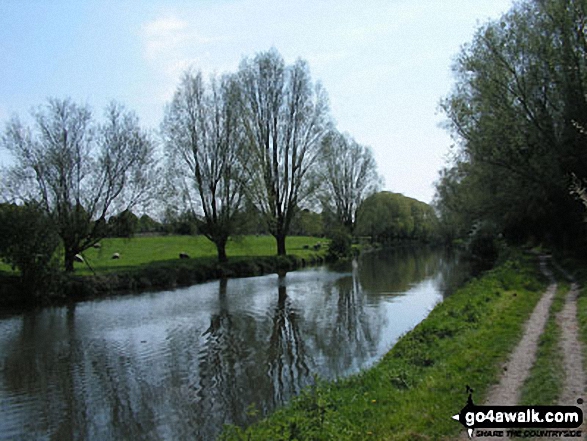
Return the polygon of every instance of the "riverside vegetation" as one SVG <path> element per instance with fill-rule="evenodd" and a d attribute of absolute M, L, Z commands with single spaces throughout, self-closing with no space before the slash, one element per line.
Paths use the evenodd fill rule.
<path fill-rule="evenodd" d="M 34 305 L 85 299 L 112 292 L 164 289 L 188 285 L 222 277 L 254 276 L 271 272 L 292 270 L 307 265 L 348 258 L 362 247 L 353 244 L 353 239 L 347 227 L 341 226 L 331 213 L 317 213 L 302 209 L 291 225 L 291 234 L 284 240 L 291 254 L 281 256 L 274 238 L 269 235 L 260 218 L 249 214 L 248 234 L 234 235 L 227 239 L 222 259 L 218 259 L 218 246 L 204 234 L 196 234 L 202 222 L 192 215 L 173 218 L 164 224 L 157 222 L 145 215 L 139 219 L 130 211 L 111 217 L 103 229 L 109 236 L 77 254 L 69 273 L 57 269 L 65 252 L 57 236 L 51 233 L 50 218 L 34 205 L 0 204 L 0 284 L 3 288 L 0 304 L 17 306 L 25 304 Z M 434 242 L 437 223 L 432 207 L 414 199 L 388 192 L 379 192 L 366 199 L 358 208 L 355 242 L 371 242 L 369 247 L 385 244 Z M 133 237 L 136 229 L 144 235 Z"/>
<path fill-rule="evenodd" d="M 214 245 L 203 236 L 153 236 L 128 239 L 116 238 L 104 239 L 98 248 L 89 249 L 83 254 L 84 262 L 75 263 L 76 275 L 55 273 L 52 285 L 47 285 L 50 292 L 41 299 L 45 303 L 60 303 L 68 301 L 85 299 L 112 293 L 145 291 L 156 289 L 166 289 L 198 283 L 218 278 L 252 276 L 281 271 L 287 271 L 308 265 L 321 263 L 332 257 L 327 239 L 304 236 L 287 237 L 287 244 L 293 253 L 286 256 L 277 256 L 275 242 L 269 236 L 244 236 L 228 242 L 227 249 L 231 258 L 225 262 L 218 262 Z M 7 264 L 0 264 L 0 276 L 5 290 L 1 304 L 18 306 L 23 304 L 18 277 Z M 189 258 L 179 259 L 180 252 L 188 254 Z M 111 259 L 116 252 L 121 258 Z"/>
<path fill-rule="evenodd" d="M 372 240 L 399 240 L 440 234 L 447 243 L 461 243 L 480 258 L 496 259 L 505 244 L 541 246 L 586 257 L 585 210 L 587 206 L 587 85 L 586 2 L 573 0 L 519 1 L 499 19 L 483 24 L 454 60 L 454 90 L 440 103 L 455 141 L 453 160 L 439 174 L 434 210 L 400 202 L 394 195 L 381 191 L 369 149 L 330 130 L 326 93 L 311 81 L 307 64 L 301 60 L 288 67 L 275 49 L 243 61 L 237 73 L 205 83 L 200 74 L 185 74 L 162 125 L 171 174 L 189 184 L 190 194 L 174 194 L 166 203 L 195 199 L 207 213 L 197 213 L 200 231 L 216 244 L 219 263 L 204 255 L 125 267 L 124 259 L 108 263 L 95 254 L 95 276 L 86 268 L 75 276 L 58 274 L 67 282 L 65 295 L 91 296 L 103 289 L 146 289 L 193 283 L 213 277 L 291 268 L 302 263 L 296 249 L 296 257 L 286 256 L 286 242 L 295 216 L 317 196 L 324 219 L 331 218 L 350 235 L 369 235 Z M 501 255 L 501 263 L 445 300 L 420 325 L 403 337 L 375 367 L 351 378 L 325 383 L 319 380 L 286 407 L 250 428 L 226 427 L 221 439 L 437 439 L 457 437 L 461 427 L 449 417 L 460 410 L 467 400 L 466 386 L 473 388 L 476 402 L 481 402 L 500 375 L 501 365 L 520 337 L 525 323 L 546 285 L 530 256 Z M 31 199 L 16 195 L 6 201 L 27 200 L 30 210 L 43 213 L 33 234 L 19 230 L 37 250 L 42 225 L 57 224 L 56 235 L 51 241 L 44 240 L 46 261 L 62 246 L 64 270 L 72 272 L 74 256 L 104 239 L 106 218 L 118 204 L 130 208 L 135 201 L 110 199 L 110 195 L 133 195 L 132 187 L 123 192 L 120 182 L 130 182 L 138 189 L 161 169 L 152 166 L 153 143 L 131 112 L 113 104 L 109 109 L 109 121 L 98 127 L 96 154 L 78 158 L 70 152 L 92 150 L 95 144 L 51 146 L 40 134 L 32 140 L 22 136 L 26 128 L 15 118 L 4 133 L 3 144 L 16 158 L 17 167 L 6 174 L 8 183 L 35 170 L 49 170 L 52 164 L 45 151 L 54 148 L 57 158 L 73 158 L 65 176 L 50 172 L 44 179 L 6 188 L 32 191 Z M 561 283 L 539 344 L 537 359 L 524 386 L 521 401 L 545 404 L 558 401 L 564 382 L 560 366 L 548 362 L 559 357 L 560 326 L 555 317 L 569 288 Z M 232 257 L 229 240 L 247 210 L 255 213 L 274 240 L 278 257 Z M 92 128 L 89 110 L 70 101 L 53 100 L 35 115 L 43 133 L 54 133 L 53 139 L 87 139 L 73 136 L 68 121 L 82 121 L 75 127 Z M 566 260 L 563 266 L 573 271 L 581 289 L 577 304 L 580 335 L 584 346 L 587 341 L 587 277 L 584 261 Z M 94 183 L 118 170 L 111 157 L 136 158 L 103 195 L 87 193 Z M 30 190 L 54 177 L 58 191 L 66 180 L 72 198 Z M 209 125 L 215 120 L 223 123 L 210 133 L 225 133 L 218 139 L 199 138 L 188 130 Z M 361 187 L 350 189 L 355 163 L 369 164 Z M 194 97 L 204 97 L 197 126 L 188 124 Z M 22 273 L 46 262 L 12 260 Z M 125 140 L 118 127 L 142 142 L 113 145 L 111 139 Z M 2 239 L 13 236 L 0 232 L 0 246 L 11 259 L 14 243 L 2 244 Z M 32 147 L 38 148 L 41 167 L 26 154 Z M 213 168 L 218 177 L 205 167 L 207 157 L 220 159 Z M 96 162 L 103 165 L 94 176 L 84 174 Z M 416 228 L 413 219 L 421 219 L 434 228 Z M 148 172 L 128 181 L 134 169 Z M 309 139 L 290 138 L 290 134 L 308 133 Z M 80 182 L 67 182 L 71 176 L 91 178 Z M 300 118 L 288 118 L 289 110 L 299 110 Z M 247 170 L 247 176 L 237 176 L 228 170 Z M 359 200 L 350 200 L 342 195 L 360 195 Z M 211 208 L 226 205 L 221 215 Z M 225 265 L 224 244 L 231 258 Z M 181 188 L 178 182 L 170 182 L 169 188 Z"/>
<path fill-rule="evenodd" d="M 249 428 L 226 427 L 221 440 L 267 439 L 282 440 L 304 439 L 327 440 L 376 439 L 410 440 L 417 439 L 440 439 L 456 436 L 462 428 L 450 418 L 463 407 L 467 400 L 466 385 L 474 389 L 476 401 L 481 401 L 491 384 L 495 383 L 501 372 L 500 366 L 521 336 L 523 325 L 539 299 L 546 285 L 532 257 L 518 255 L 497 266 L 478 279 L 473 280 L 436 307 L 425 320 L 399 340 L 386 356 L 372 368 L 352 377 L 332 382 L 323 382 L 317 379 L 315 386 L 305 391 L 288 406 L 277 411 L 268 418 Z"/>

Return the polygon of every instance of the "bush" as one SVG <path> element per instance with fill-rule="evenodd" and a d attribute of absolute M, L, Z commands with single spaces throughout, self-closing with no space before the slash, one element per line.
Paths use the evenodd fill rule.
<path fill-rule="evenodd" d="M 108 232 L 111 237 L 116 237 L 129 238 L 133 237 L 135 233 L 138 228 L 139 223 L 139 219 L 130 210 L 125 210 L 116 216 L 112 216 L 108 222 Z"/>
<path fill-rule="evenodd" d="M 54 225 L 49 217 L 33 202 L 25 205 L 7 204 L 0 204 L 0 259 L 12 266 L 12 268 L 19 271 L 22 291 L 28 296 L 38 296 L 42 290 L 46 290 L 56 270 L 57 264 L 55 257 L 59 239 Z"/>
<path fill-rule="evenodd" d="M 329 236 L 331 240 L 328 250 L 328 256 L 335 259 L 348 257 L 351 255 L 352 247 L 352 237 L 348 232 L 341 228 L 332 231 Z"/>
<path fill-rule="evenodd" d="M 495 226 L 488 222 L 477 222 L 474 226 L 469 234 L 466 244 L 466 248 L 472 257 L 485 262 L 490 266 L 494 264 L 498 257 L 500 249 L 500 236 Z"/>

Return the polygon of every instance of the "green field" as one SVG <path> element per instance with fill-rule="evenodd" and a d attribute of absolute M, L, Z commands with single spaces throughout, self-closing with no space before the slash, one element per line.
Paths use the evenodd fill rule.
<path fill-rule="evenodd" d="M 203 258 L 216 259 L 216 249 L 214 244 L 203 236 L 150 236 L 127 239 L 110 238 L 102 240 L 100 249 L 88 249 L 83 254 L 84 258 L 96 272 L 103 272 L 123 270 L 133 267 L 139 267 L 148 263 L 175 260 L 179 260 L 179 253 L 184 252 L 194 259 Z M 258 256 L 275 256 L 277 251 L 275 239 L 271 236 L 245 236 L 230 240 L 227 245 L 228 258 L 235 257 Z M 325 243 L 324 239 L 309 237 L 294 236 L 286 238 L 287 253 L 301 257 L 308 256 L 313 253 L 313 245 L 319 242 Z M 91 272 L 85 263 L 75 263 L 76 272 L 82 274 Z M 120 259 L 111 259 L 114 253 L 120 253 Z M 303 249 L 306 244 L 311 249 Z"/>
<path fill-rule="evenodd" d="M 108 238 L 103 240 L 98 248 L 91 248 L 82 253 L 85 262 L 76 262 L 74 273 L 52 273 L 52 278 L 40 286 L 40 296 L 31 296 L 32 291 L 22 290 L 12 275 L 17 273 L 7 265 L 0 262 L 0 275 L 4 281 L 0 305 L 20 307 L 27 303 L 53 304 L 97 298 L 117 293 L 140 292 L 158 289 L 170 289 L 180 286 L 187 286 L 220 278 L 247 277 L 292 270 L 308 265 L 322 263 L 327 259 L 328 240 L 314 237 L 293 236 L 286 239 L 287 256 L 277 256 L 276 243 L 272 236 L 250 236 L 230 240 L 227 245 L 228 262 L 219 263 L 215 245 L 202 236 L 146 236 L 129 239 Z M 188 253 L 189 259 L 180 259 L 180 253 Z M 115 252 L 119 255 L 118 259 L 111 258 Z M 63 259 L 61 255 L 60 264 L 63 269 Z M 320 242 L 320 248 L 314 248 Z"/>
<path fill-rule="evenodd" d="M 198 259 L 206 258 L 216 259 L 216 249 L 214 244 L 203 236 L 181 236 L 147 236 L 128 239 L 112 238 L 105 239 L 100 242 L 101 248 L 97 249 L 89 249 L 82 253 L 89 265 L 97 272 L 119 271 L 142 266 L 152 262 L 160 262 L 174 260 L 179 260 L 179 252 L 186 252 L 191 258 Z M 228 258 L 235 257 L 260 256 L 274 256 L 277 252 L 275 239 L 271 236 L 245 236 L 234 239 L 230 239 L 227 245 Z M 321 238 L 298 236 L 287 237 L 286 244 L 288 254 L 304 257 L 309 256 L 314 253 L 313 246 L 318 243 L 326 244 L 328 240 Z M 75 263 L 75 269 L 77 274 L 90 274 L 91 272 L 87 265 L 83 263 Z M 0 262 L 0 271 L 12 271 L 7 264 Z M 120 259 L 116 260 L 111 258 L 114 253 L 120 253 Z M 310 249 L 303 249 L 307 245 Z"/>

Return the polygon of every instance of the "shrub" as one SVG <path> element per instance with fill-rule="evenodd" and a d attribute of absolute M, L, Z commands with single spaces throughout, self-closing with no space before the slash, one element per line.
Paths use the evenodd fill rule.
<path fill-rule="evenodd" d="M 469 234 L 466 244 L 466 248 L 472 257 L 487 263 L 488 267 L 494 264 L 498 257 L 500 249 L 500 236 L 496 228 L 492 223 L 486 222 L 477 222 L 474 226 Z"/>
<path fill-rule="evenodd" d="M 328 250 L 328 256 L 331 258 L 343 258 L 351 256 L 352 246 L 352 238 L 350 234 L 345 230 L 343 228 L 334 230 L 328 235 L 331 240 Z"/>
<path fill-rule="evenodd" d="M 33 202 L 25 205 L 7 204 L 0 204 L 0 259 L 4 261 L 20 272 L 21 288 L 24 294 L 31 297 L 40 295 L 46 289 L 56 270 L 55 252 L 60 242 L 54 225 L 50 218 Z"/>

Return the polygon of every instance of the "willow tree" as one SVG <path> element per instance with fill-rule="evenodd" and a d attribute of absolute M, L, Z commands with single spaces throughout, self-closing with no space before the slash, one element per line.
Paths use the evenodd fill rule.
<path fill-rule="evenodd" d="M 320 85 L 312 82 L 307 63 L 299 59 L 292 65 L 286 66 L 282 57 L 276 50 L 260 53 L 252 59 L 243 59 L 238 74 L 240 85 L 240 110 L 250 162 L 246 168 L 248 180 L 247 191 L 250 198 L 265 219 L 270 232 L 276 239 L 278 255 L 286 255 L 285 240 L 294 216 L 317 187 L 316 175 L 321 142 L 327 127 L 328 107 L 326 94 Z"/>
<path fill-rule="evenodd" d="M 227 260 L 226 245 L 229 236 L 238 230 L 243 192 L 244 155 L 238 154 L 242 144 L 241 129 L 237 122 L 237 86 L 233 78 L 227 76 L 217 79 L 213 77 L 207 86 L 204 82 L 201 73 L 186 72 L 170 104 L 167 108 L 162 128 L 169 157 L 172 164 L 169 169 L 181 184 L 179 187 L 183 196 L 194 205 L 194 211 L 199 219 L 198 230 L 216 245 L 219 261 L 223 262 Z"/>
<path fill-rule="evenodd" d="M 408 240 L 417 240 L 427 242 L 435 238 L 437 230 L 437 219 L 433 208 L 425 203 L 405 196 L 401 194 L 381 191 L 366 198 L 359 208 L 357 218 L 357 234 L 364 236 L 371 236 L 372 241 L 385 242 Z"/>
<path fill-rule="evenodd" d="M 321 158 L 321 180 L 323 187 L 322 203 L 323 207 L 334 213 L 339 223 L 352 233 L 355 227 L 358 208 L 365 199 L 379 190 L 383 179 L 378 175 L 376 162 L 373 156 L 371 149 L 358 143 L 351 136 L 334 131 L 330 131 L 323 141 L 323 150 Z"/>
<path fill-rule="evenodd" d="M 129 209 L 147 198 L 154 183 L 152 172 L 154 168 L 153 145 L 147 133 L 140 129 L 136 115 L 115 102 L 108 106 L 105 113 L 105 120 L 101 125 L 95 122 L 88 107 L 79 105 L 68 99 L 50 99 L 45 107 L 39 107 L 33 114 L 35 125 L 29 128 L 16 116 L 9 121 L 1 138 L 1 144 L 12 156 L 15 164 L 6 170 L 3 177 L 3 186 L 7 188 L 4 196 L 9 200 L 25 202 L 36 202 L 54 223 L 61 239 L 64 255 L 64 266 L 66 271 L 73 271 L 75 256 L 94 245 L 106 235 L 106 216 L 114 210 Z"/>
<path fill-rule="evenodd" d="M 456 206 L 451 214 L 475 212 L 472 223 L 487 220 L 494 222 L 507 237 L 523 241 L 529 237 L 567 241 L 582 230 L 581 206 L 568 195 L 573 174 L 581 178 L 587 177 L 587 151 L 584 147 L 586 138 L 577 127 L 587 124 L 587 42 L 585 35 L 587 3 L 576 0 L 520 1 L 498 20 L 490 22 L 480 28 L 471 42 L 463 47 L 454 67 L 456 82 L 453 91 L 442 105 L 449 118 L 449 127 L 457 142 L 457 153 L 453 171 L 446 171 L 440 185 L 450 185 L 451 192 L 439 190 L 439 203 L 444 204 L 448 195 L 453 203 L 459 199 L 470 201 L 475 207 Z M 459 176 L 458 180 L 446 180 L 451 176 Z"/>

